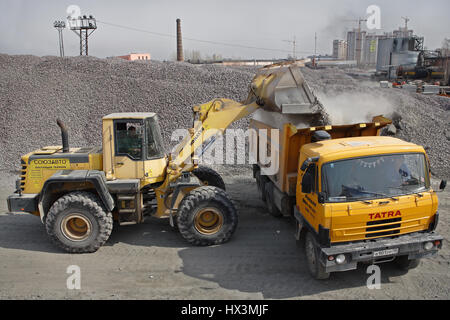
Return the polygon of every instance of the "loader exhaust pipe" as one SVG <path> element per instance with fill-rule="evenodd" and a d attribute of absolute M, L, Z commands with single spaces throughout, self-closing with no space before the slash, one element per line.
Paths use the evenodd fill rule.
<path fill-rule="evenodd" d="M 59 119 L 57 119 L 57 125 L 60 127 L 61 131 L 62 140 L 63 148 L 63 153 L 68 153 L 69 151 L 68 132 L 66 127 L 64 123 Z"/>

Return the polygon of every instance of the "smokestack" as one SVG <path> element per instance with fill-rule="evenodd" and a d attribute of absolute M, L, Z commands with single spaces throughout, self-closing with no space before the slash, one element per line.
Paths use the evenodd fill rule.
<path fill-rule="evenodd" d="M 182 40 L 181 29 L 181 20 L 179 19 L 176 20 L 177 28 L 177 61 L 184 61 L 183 52 Z"/>
<path fill-rule="evenodd" d="M 68 133 L 65 124 L 59 119 L 57 119 L 57 123 L 61 130 L 62 139 L 63 149 L 63 153 L 65 153 L 69 152 L 69 151 Z"/>

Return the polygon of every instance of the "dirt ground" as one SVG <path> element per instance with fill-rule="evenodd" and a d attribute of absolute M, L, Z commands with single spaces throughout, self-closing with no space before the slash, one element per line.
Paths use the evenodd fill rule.
<path fill-rule="evenodd" d="M 0 172 L 0 299 L 329 299 L 450 299 L 450 250 L 448 241 L 450 226 L 450 191 L 440 193 L 440 217 L 438 232 L 445 237 L 443 248 L 437 256 L 422 261 L 420 266 L 406 274 L 399 271 L 390 263 L 380 265 L 382 282 L 381 289 L 368 290 L 366 283 L 368 276 L 364 265 L 353 271 L 335 273 L 326 281 L 315 281 L 309 275 L 302 250 L 295 244 L 293 222 L 287 218 L 277 219 L 270 216 L 258 196 L 257 189 L 251 174 L 251 168 L 247 167 L 222 172 L 229 192 L 236 204 L 240 214 L 239 226 L 231 241 L 223 245 L 211 247 L 193 247 L 188 245 L 177 232 L 171 229 L 167 220 L 148 219 L 141 225 L 116 227 L 106 245 L 93 254 L 66 254 L 51 244 L 38 217 L 26 214 L 7 214 L 6 197 L 12 192 L 14 177 Z M 66 286 L 68 265 L 79 265 L 81 272 L 81 289 L 69 290 Z"/>

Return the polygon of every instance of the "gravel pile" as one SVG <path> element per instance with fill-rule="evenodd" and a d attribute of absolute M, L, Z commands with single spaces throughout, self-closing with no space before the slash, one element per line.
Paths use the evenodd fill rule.
<path fill-rule="evenodd" d="M 23 56 L 0 55 L 0 108 L 1 112 L 0 133 L 0 169 L 11 170 L 18 167 L 20 163 L 20 156 L 41 146 L 61 144 L 60 131 L 56 124 L 56 118 L 60 118 L 69 128 L 69 146 L 101 145 L 101 116 L 114 112 L 154 112 L 158 114 L 164 140 L 169 142 L 173 130 L 181 128 L 190 128 L 192 124 L 192 106 L 221 96 L 239 101 L 245 99 L 248 93 L 248 86 L 254 75 L 254 70 L 247 68 L 231 68 L 210 65 L 204 66 L 197 66 L 186 63 L 166 62 L 126 61 L 118 58 L 102 59 L 91 57 L 74 57 L 70 58 Z M 246 126 L 247 120 L 234 124 L 242 127 Z"/>
<path fill-rule="evenodd" d="M 0 54 L 0 170 L 18 170 L 20 156 L 44 145 L 60 145 L 60 131 L 56 124 L 56 118 L 63 120 L 69 128 L 70 146 L 100 145 L 101 141 L 101 117 L 109 113 L 142 111 L 158 113 L 163 135 L 168 147 L 175 145 L 169 141 L 174 129 L 191 127 L 192 115 L 191 107 L 218 97 L 223 97 L 240 101 L 246 98 L 249 84 L 257 68 L 247 67 L 228 67 L 208 65 L 201 66 L 175 62 L 139 61 L 129 62 L 118 58 L 102 59 L 91 57 L 75 57 L 62 59 L 57 57 L 13 56 Z M 334 124 L 368 121 L 375 115 L 382 114 L 395 118 L 396 136 L 425 146 L 431 159 L 433 173 L 439 177 L 450 177 L 450 121 L 449 117 L 450 99 L 437 96 L 426 96 L 395 89 L 383 89 L 375 82 L 355 80 L 338 69 L 313 70 L 303 67 L 303 72 L 309 84 L 321 101 Z M 237 122 L 233 127 L 247 128 L 248 118 Z"/>

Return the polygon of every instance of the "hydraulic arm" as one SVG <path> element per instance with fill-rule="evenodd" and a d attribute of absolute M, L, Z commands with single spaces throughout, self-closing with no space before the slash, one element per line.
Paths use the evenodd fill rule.
<path fill-rule="evenodd" d="M 247 99 L 242 102 L 221 98 L 193 107 L 193 125 L 188 134 L 169 157 L 169 161 L 166 178 L 161 186 L 155 189 L 158 203 L 158 215 L 163 215 L 167 209 L 164 203 L 171 182 L 175 181 L 184 172 L 189 172 L 195 169 L 198 163 L 198 157 L 234 122 L 251 114 L 260 108 L 273 112 L 278 112 L 284 114 L 294 114 L 309 117 L 318 115 L 324 117 L 323 107 L 310 90 L 299 69 L 295 64 L 286 64 L 282 63 L 265 67 L 259 71 L 252 81 Z"/>

